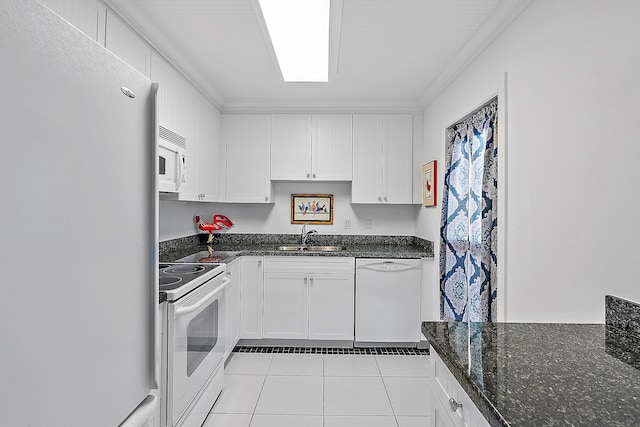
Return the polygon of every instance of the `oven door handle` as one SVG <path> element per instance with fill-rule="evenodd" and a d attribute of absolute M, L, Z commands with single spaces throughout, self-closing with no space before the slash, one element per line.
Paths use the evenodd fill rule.
<path fill-rule="evenodd" d="M 175 317 L 186 314 L 190 313 L 197 310 L 208 303 L 212 299 L 229 284 L 231 280 L 227 277 L 224 277 L 222 283 L 198 302 L 195 304 L 188 306 L 180 307 L 175 310 Z"/>

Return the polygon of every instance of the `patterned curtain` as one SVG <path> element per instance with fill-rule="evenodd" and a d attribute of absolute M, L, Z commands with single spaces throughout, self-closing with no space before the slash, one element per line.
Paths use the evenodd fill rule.
<path fill-rule="evenodd" d="M 440 315 L 443 320 L 469 321 L 478 322 L 496 320 L 496 292 L 497 262 L 496 258 L 497 228 L 497 97 L 462 121 L 447 129 L 447 141 L 440 239 Z"/>

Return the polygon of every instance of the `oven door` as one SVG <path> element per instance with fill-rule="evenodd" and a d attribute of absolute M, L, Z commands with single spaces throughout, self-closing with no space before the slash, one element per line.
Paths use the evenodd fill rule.
<path fill-rule="evenodd" d="M 175 426 L 210 376 L 222 361 L 225 349 L 225 327 L 224 292 L 229 280 L 226 275 L 221 273 L 181 299 L 169 305 L 168 314 L 167 354 L 168 358 L 167 369 L 168 373 L 167 420 L 167 425 Z"/>

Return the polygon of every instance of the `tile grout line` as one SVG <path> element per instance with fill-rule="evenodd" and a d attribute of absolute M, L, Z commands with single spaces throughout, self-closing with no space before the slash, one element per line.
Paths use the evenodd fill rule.
<path fill-rule="evenodd" d="M 273 356 L 272 354 L 269 362 L 269 366 L 267 367 L 260 391 L 257 399 L 249 422 L 249 426 L 247 427 L 251 427 L 251 425 L 253 421 L 257 407 L 260 401 L 260 398 L 262 395 L 267 378 L 273 362 Z"/>
<path fill-rule="evenodd" d="M 375 359 L 376 365 L 380 374 L 381 381 L 382 381 L 385 392 L 386 395 L 393 414 L 394 420 L 396 424 L 396 427 L 399 427 L 399 423 L 396 415 L 395 410 L 387 389 L 387 386 L 384 380 L 384 376 L 382 374 L 378 361 L 377 355 L 376 354 Z"/>

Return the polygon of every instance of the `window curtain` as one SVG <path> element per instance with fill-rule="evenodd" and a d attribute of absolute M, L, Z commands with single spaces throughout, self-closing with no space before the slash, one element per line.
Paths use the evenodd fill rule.
<path fill-rule="evenodd" d="M 483 322 L 496 320 L 496 295 L 497 261 L 496 257 L 497 227 L 497 97 L 459 122 L 447 129 L 446 156 L 440 238 L 440 317 L 444 320 Z"/>

